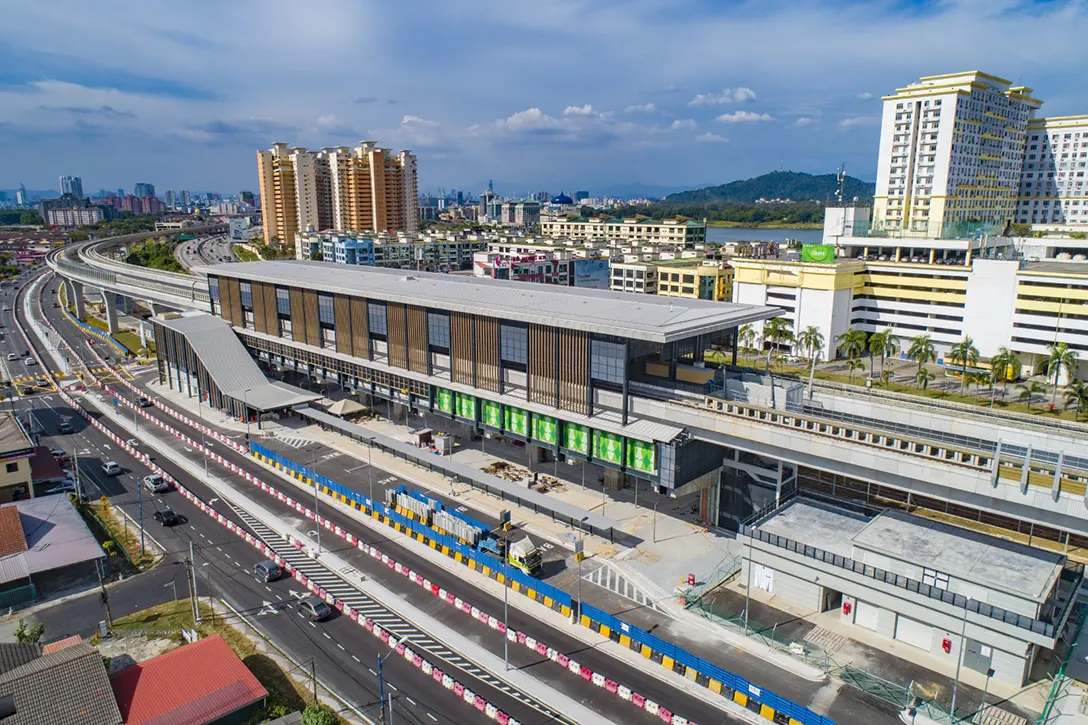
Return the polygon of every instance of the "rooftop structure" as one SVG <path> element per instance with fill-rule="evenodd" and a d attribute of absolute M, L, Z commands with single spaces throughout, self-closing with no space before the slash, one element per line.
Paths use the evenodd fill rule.
<path fill-rule="evenodd" d="M 681 217 L 657 220 L 642 216 L 635 216 L 618 219 L 603 217 L 563 217 L 540 220 L 541 233 L 545 236 L 575 240 L 591 240 L 622 241 L 676 244 L 682 247 L 691 247 L 706 240 L 706 224 Z"/>
<path fill-rule="evenodd" d="M 0 506 L 0 538 L 4 554 L 0 554 L 0 585 L 21 582 L 28 579 L 32 582 L 53 571 L 84 564 L 92 564 L 107 556 L 67 496 L 54 495 L 14 502 Z M 19 531 L 15 530 L 16 518 L 9 510 L 17 511 Z M 18 540 L 20 531 L 24 540 Z"/>
<path fill-rule="evenodd" d="M 107 673 L 98 650 L 85 643 L 77 642 L 44 654 L 39 644 L 0 644 L 0 696 L 11 695 L 17 712 L 4 720 L 4 725 L 36 725 L 70 723 L 85 725 L 122 725 L 123 721 L 107 677 Z"/>

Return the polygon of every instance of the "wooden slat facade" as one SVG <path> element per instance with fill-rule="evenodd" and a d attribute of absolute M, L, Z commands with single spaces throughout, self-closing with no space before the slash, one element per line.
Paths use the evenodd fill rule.
<path fill-rule="evenodd" d="M 333 299 L 334 309 L 336 340 L 336 351 L 345 354 L 352 354 L 353 337 L 352 332 L 351 298 L 341 294 L 335 294 Z"/>
<path fill-rule="evenodd" d="M 557 330 L 553 327 L 530 323 L 528 334 L 528 399 L 533 402 L 549 405 L 554 407 L 558 405 L 557 396 L 556 343 Z"/>
<path fill-rule="evenodd" d="M 428 339 L 427 312 L 425 308 L 409 304 L 406 311 L 407 317 L 407 335 L 408 369 L 415 372 L 428 373 Z"/>
<path fill-rule="evenodd" d="M 473 338 L 473 315 L 460 312 L 450 312 L 450 336 L 451 378 L 453 382 L 464 385 L 475 386 L 475 364 Z"/>
<path fill-rule="evenodd" d="M 279 335 L 276 309 L 275 287 L 271 284 L 259 282 L 252 282 L 254 305 L 254 324 L 257 332 L 266 334 Z"/>
<path fill-rule="evenodd" d="M 390 366 L 407 369 L 408 365 L 406 314 L 405 305 L 398 303 L 386 302 L 388 358 Z"/>
<path fill-rule="evenodd" d="M 222 316 L 234 325 L 243 326 L 243 318 L 240 297 L 240 287 L 239 280 L 232 278 L 220 278 L 220 292 L 223 311 Z"/>
<path fill-rule="evenodd" d="M 476 347 L 477 387 L 494 392 L 500 392 L 500 381 L 499 377 L 500 367 L 499 322 L 496 318 L 476 316 Z"/>
<path fill-rule="evenodd" d="M 559 330 L 559 408 L 585 415 L 589 412 L 588 396 L 589 376 L 589 351 L 590 339 L 588 331 Z"/>
<path fill-rule="evenodd" d="M 296 288 L 289 288 L 290 311 L 292 332 L 292 339 L 295 340 L 305 342 L 305 314 L 303 296 L 303 290 Z"/>
<path fill-rule="evenodd" d="M 350 302 L 351 334 L 352 346 L 351 354 L 357 357 L 372 359 L 369 341 L 369 323 L 367 307 L 367 302 L 366 298 L 351 297 Z"/>
<path fill-rule="evenodd" d="M 303 290 L 303 304 L 305 317 L 304 332 L 304 342 L 309 345 L 321 347 L 321 339 L 319 322 L 318 301 L 318 295 L 316 290 Z M 299 339 L 297 335 L 295 339 Z"/>

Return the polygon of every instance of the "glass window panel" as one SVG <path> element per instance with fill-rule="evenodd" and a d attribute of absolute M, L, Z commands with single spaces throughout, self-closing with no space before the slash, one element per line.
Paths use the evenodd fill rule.
<path fill-rule="evenodd" d="M 319 323 L 332 326 L 335 322 L 334 304 L 332 295 L 328 294 L 318 294 Z"/>
<path fill-rule="evenodd" d="M 434 347 L 438 347 L 448 349 L 450 346 L 450 319 L 448 314 L 428 311 L 428 324 L 429 344 Z"/>
<path fill-rule="evenodd" d="M 383 336 L 387 334 L 387 327 L 386 308 L 384 303 L 368 302 L 368 311 L 369 329 L 371 334 Z"/>
<path fill-rule="evenodd" d="M 290 307 L 290 295 L 288 289 L 276 287 L 276 298 L 277 314 L 285 316 L 290 316 L 291 312 Z"/>
<path fill-rule="evenodd" d="M 503 323 L 500 328 L 502 361 L 527 365 L 528 330 L 526 327 L 511 325 Z"/>

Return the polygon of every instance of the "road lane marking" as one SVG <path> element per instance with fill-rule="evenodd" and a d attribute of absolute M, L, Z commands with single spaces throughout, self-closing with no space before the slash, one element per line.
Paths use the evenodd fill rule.
<path fill-rule="evenodd" d="M 359 660 L 359 658 L 354 655 L 352 655 L 352 659 L 356 661 L 357 662 L 361 662 L 361 660 Z"/>
<path fill-rule="evenodd" d="M 407 696 L 404 697 L 414 706 L 418 704 L 411 698 Z"/>

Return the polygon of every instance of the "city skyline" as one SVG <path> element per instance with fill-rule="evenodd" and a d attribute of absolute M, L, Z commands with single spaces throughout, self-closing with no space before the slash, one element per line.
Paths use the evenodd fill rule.
<path fill-rule="evenodd" d="M 105 13 L 24 5 L 12 10 L 27 30 L 0 52 L 5 71 L 0 90 L 0 149 L 8 160 L 0 187 L 50 188 L 60 175 L 79 170 L 87 190 L 151 179 L 159 189 L 253 187 L 252 152 L 279 140 L 312 147 L 379 139 L 386 146 L 411 149 L 420 160 L 420 188 L 453 187 L 478 192 L 490 177 L 526 189 L 636 185 L 688 188 L 759 175 L 777 168 L 823 173 L 845 161 L 852 175 L 874 179 L 881 99 L 908 79 L 941 72 L 982 69 L 1031 85 L 1047 100 L 1044 116 L 1078 113 L 1085 83 L 1065 59 L 1088 27 L 1088 11 L 1071 3 L 870 3 L 845 17 L 829 3 L 792 10 L 683 3 L 665 10 L 613 5 L 584 8 L 566 1 L 530 10 L 482 1 L 472 8 L 433 5 L 423 14 L 434 21 L 418 25 L 419 10 L 327 2 L 301 9 L 242 5 L 215 9 L 221 22 L 206 24 L 199 1 L 191 12 L 120 31 Z M 297 42 L 272 56 L 261 53 L 262 27 L 274 22 L 298 28 Z M 1046 28 L 1047 43 L 1015 55 L 993 38 L 1029 38 Z M 306 22 L 316 13 L 341 20 L 334 24 Z M 413 50 L 405 52 L 400 31 L 411 32 Z M 339 42 L 362 32 L 368 42 Z M 333 51 L 310 53 L 315 42 Z M 776 46 L 792 48 L 792 53 L 767 52 Z M 81 44 L 89 32 L 102 42 Z M 910 46 L 910 56 L 887 51 Z"/>

